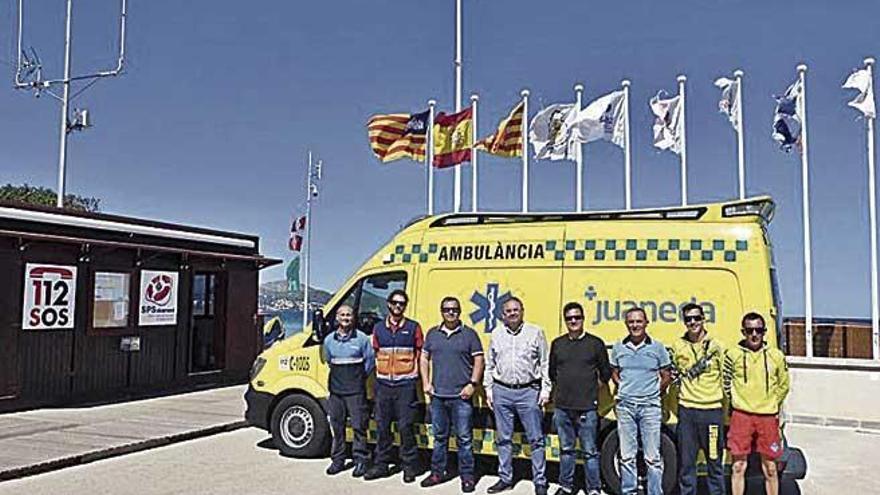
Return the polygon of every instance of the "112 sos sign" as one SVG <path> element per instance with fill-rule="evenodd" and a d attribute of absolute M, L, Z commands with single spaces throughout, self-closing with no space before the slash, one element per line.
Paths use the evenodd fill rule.
<path fill-rule="evenodd" d="M 74 323 L 77 270 L 76 266 L 37 264 L 28 263 L 25 270 L 24 291 L 24 298 L 22 324 L 23 329 L 70 329 L 74 327 Z"/>

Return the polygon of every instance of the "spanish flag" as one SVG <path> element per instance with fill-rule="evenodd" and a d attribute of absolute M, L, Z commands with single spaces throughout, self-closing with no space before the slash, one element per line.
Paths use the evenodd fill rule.
<path fill-rule="evenodd" d="M 398 114 L 376 115 L 369 120 L 367 125 L 371 149 L 377 158 L 384 163 L 404 158 L 410 158 L 416 161 L 424 162 L 426 153 L 426 141 L 429 111 L 413 114 Z"/>
<path fill-rule="evenodd" d="M 484 151 L 493 155 L 505 157 L 514 157 L 521 156 L 522 152 L 523 138 L 523 124 L 524 106 L 522 101 L 515 106 L 507 117 L 500 122 L 495 133 L 477 142 L 474 147 L 479 150 Z"/>
<path fill-rule="evenodd" d="M 471 160 L 471 148 L 473 143 L 472 132 L 472 110 L 469 108 L 455 114 L 447 115 L 442 113 L 437 116 L 435 120 L 433 139 L 434 139 L 434 152 L 433 167 L 444 168 L 456 165 Z"/>

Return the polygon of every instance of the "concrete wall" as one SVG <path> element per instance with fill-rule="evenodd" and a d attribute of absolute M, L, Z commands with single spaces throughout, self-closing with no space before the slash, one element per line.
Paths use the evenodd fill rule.
<path fill-rule="evenodd" d="M 857 369 L 834 367 L 818 367 L 791 362 L 791 391 L 785 405 L 785 414 L 792 423 L 805 423 L 829 426 L 843 426 L 876 430 L 880 430 L 880 367 Z"/>

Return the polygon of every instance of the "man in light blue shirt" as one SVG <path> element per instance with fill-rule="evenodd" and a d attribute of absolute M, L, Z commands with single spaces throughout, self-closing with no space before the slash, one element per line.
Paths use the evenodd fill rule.
<path fill-rule="evenodd" d="M 671 380 L 671 359 L 664 345 L 647 334 L 647 316 L 643 308 L 633 307 L 626 312 L 625 321 L 629 335 L 614 344 L 611 355 L 612 379 L 617 386 L 616 404 L 617 426 L 620 446 L 621 478 L 621 493 L 629 495 L 638 493 L 636 458 L 639 444 L 637 435 L 640 433 L 644 458 L 647 467 L 648 495 L 662 495 L 663 462 L 660 453 L 660 431 L 662 414 L 661 395 Z"/>

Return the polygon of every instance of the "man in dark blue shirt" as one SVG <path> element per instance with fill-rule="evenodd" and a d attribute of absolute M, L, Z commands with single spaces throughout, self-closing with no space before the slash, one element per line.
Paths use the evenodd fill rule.
<path fill-rule="evenodd" d="M 482 377 L 484 362 L 483 349 L 478 335 L 473 329 L 464 325 L 460 320 L 461 305 L 456 297 L 445 297 L 441 303 L 442 324 L 430 329 L 426 337 L 420 360 L 421 373 L 425 395 L 431 397 L 430 403 L 434 443 L 431 465 L 431 474 L 421 482 L 421 487 L 430 487 L 445 481 L 448 444 L 451 422 L 456 432 L 459 470 L 462 491 L 468 494 L 475 490 L 474 459 L 472 444 L 472 418 L 473 408 L 471 399 Z"/>
<path fill-rule="evenodd" d="M 359 477 L 365 474 L 369 457 L 366 442 L 366 430 L 369 417 L 366 398 L 365 382 L 374 365 L 374 353 L 368 336 L 354 328 L 353 309 L 347 305 L 341 305 L 336 312 L 337 330 L 326 337 L 322 347 L 324 358 L 330 366 L 328 385 L 330 393 L 327 410 L 330 420 L 332 433 L 331 464 L 326 471 L 329 475 L 337 474 L 345 469 L 345 435 L 346 417 L 350 416 L 354 435 L 352 452 L 355 463 L 353 477 Z"/>

